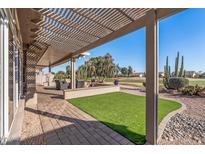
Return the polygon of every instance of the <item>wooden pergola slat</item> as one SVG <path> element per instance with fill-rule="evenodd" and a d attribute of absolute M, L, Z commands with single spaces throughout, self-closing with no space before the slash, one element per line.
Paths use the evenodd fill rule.
<path fill-rule="evenodd" d="M 81 48 L 82 49 L 89 45 L 88 43 L 92 43 L 97 41 L 114 32 L 124 26 L 130 24 L 133 20 L 129 15 L 118 9 L 38 9 L 37 11 L 42 14 L 43 20 L 36 24 L 41 28 L 36 32 L 37 36 L 35 39 L 36 40 L 40 39 L 42 41 L 46 41 L 46 43 L 57 46 L 61 45 L 68 48 L 68 51 L 71 51 L 71 48 L 64 44 L 72 43 L 73 48 L 72 49 L 76 48 L 77 49 Z"/>
<path fill-rule="evenodd" d="M 49 65 L 54 66 L 67 61 L 67 59 L 72 58 L 69 56 L 76 56 L 102 44 L 124 35 L 135 30 L 145 26 L 145 17 L 150 8 L 92 8 L 53 8 L 45 8 L 41 9 L 33 9 L 41 15 L 41 21 L 37 20 L 34 24 L 36 25 L 35 31 L 33 33 L 34 40 L 44 42 L 48 44 L 52 49 L 52 47 L 56 50 L 63 50 L 64 54 L 64 57 L 60 57 L 56 60 L 50 61 Z M 157 20 L 176 12 L 184 9 L 155 9 L 157 12 Z M 39 65 L 45 65 L 44 63 Z"/>

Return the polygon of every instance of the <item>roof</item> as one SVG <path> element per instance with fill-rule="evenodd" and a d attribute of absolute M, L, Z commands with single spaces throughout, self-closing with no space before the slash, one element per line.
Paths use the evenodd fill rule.
<path fill-rule="evenodd" d="M 79 8 L 44 8 L 42 9 L 18 9 L 18 13 L 23 42 L 28 45 L 30 49 L 36 52 L 39 56 L 37 65 L 42 66 L 54 66 L 66 62 L 69 58 L 77 56 L 80 54 L 98 46 L 115 39 L 128 33 L 144 27 L 146 23 L 146 13 L 152 9 L 148 8 Z M 160 19 L 180 11 L 184 9 L 154 9 L 157 13 L 157 18 Z"/>

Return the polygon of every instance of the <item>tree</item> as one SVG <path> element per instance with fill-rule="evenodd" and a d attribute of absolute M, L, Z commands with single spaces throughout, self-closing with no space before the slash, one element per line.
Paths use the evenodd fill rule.
<path fill-rule="evenodd" d="M 128 66 L 128 76 L 130 76 L 133 72 L 133 70 L 131 66 Z"/>
<path fill-rule="evenodd" d="M 71 75 L 71 69 L 70 65 L 67 65 L 66 68 L 66 78 L 68 78 L 69 79 Z"/>
<path fill-rule="evenodd" d="M 108 53 L 103 56 L 93 57 L 91 58 L 78 68 L 77 73 L 77 77 L 82 79 L 93 78 L 97 79 L 96 78 L 104 80 L 104 79 L 109 77 L 110 78 L 117 77 L 121 71 L 120 66 L 115 64 L 111 54 Z M 132 68 L 130 65 L 130 68 L 129 73 L 132 74 Z M 127 76 L 128 72 L 128 70 L 126 67 L 125 75 Z"/>
<path fill-rule="evenodd" d="M 201 74 L 200 73 L 199 78 L 205 78 L 205 72 Z"/>
<path fill-rule="evenodd" d="M 115 77 L 118 77 L 120 71 L 120 67 L 118 63 L 115 67 Z"/>
<path fill-rule="evenodd" d="M 128 74 L 128 69 L 126 67 L 122 67 L 121 70 L 121 72 L 123 76 L 127 76 Z"/>
<path fill-rule="evenodd" d="M 104 73 L 105 77 L 112 77 L 113 69 L 114 69 L 113 65 L 116 65 L 112 62 L 114 61 L 111 55 L 112 54 L 107 53 L 104 57 L 104 67 L 103 65 L 104 69 Z"/>
<path fill-rule="evenodd" d="M 79 79 L 83 79 L 87 78 L 87 74 L 86 67 L 85 65 L 81 65 L 78 69 L 76 73 L 77 73 L 77 78 Z"/>
<path fill-rule="evenodd" d="M 60 71 L 56 73 L 54 77 L 55 80 L 59 80 L 67 78 L 66 77 L 66 75 L 64 71 Z"/>

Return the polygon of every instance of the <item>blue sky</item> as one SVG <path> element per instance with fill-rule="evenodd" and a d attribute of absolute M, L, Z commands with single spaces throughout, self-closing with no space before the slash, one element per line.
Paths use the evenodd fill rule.
<path fill-rule="evenodd" d="M 164 63 L 165 65 L 166 56 L 169 56 L 169 60 L 172 70 L 174 70 L 175 58 L 178 50 L 182 56 L 183 54 L 185 61 L 185 70 L 205 71 L 205 19 L 205 9 L 189 9 L 178 14 L 165 19 L 159 22 L 159 71 L 163 71 Z M 113 58 L 115 59 L 115 63 L 119 63 L 120 66 L 132 66 L 136 72 L 144 72 L 146 67 L 145 62 L 145 54 L 146 50 L 145 43 L 146 36 L 145 35 L 145 28 L 136 31 L 128 34 L 111 42 L 105 44 L 91 50 L 90 49 L 91 55 L 84 59 L 80 59 L 76 62 L 77 67 L 84 63 L 84 61 L 89 59 L 91 57 L 100 56 L 104 55 L 108 52 L 112 54 Z M 51 69 L 54 72 L 61 70 L 65 71 L 66 64 L 64 64 Z"/>

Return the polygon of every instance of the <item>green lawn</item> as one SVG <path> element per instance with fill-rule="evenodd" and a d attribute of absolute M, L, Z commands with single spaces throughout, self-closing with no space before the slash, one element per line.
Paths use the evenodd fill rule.
<path fill-rule="evenodd" d="M 125 82 L 138 83 L 142 83 L 146 80 L 144 79 L 132 79 L 126 78 L 128 79 L 123 79 L 119 81 L 121 82 Z"/>
<path fill-rule="evenodd" d="M 107 78 L 106 77 L 105 82 L 114 82 L 115 79 L 113 78 Z"/>
<path fill-rule="evenodd" d="M 201 86 L 205 87 L 205 79 L 189 79 L 189 85 L 191 85 L 195 86 L 197 83 L 200 87 Z"/>
<path fill-rule="evenodd" d="M 120 79 L 119 78 L 120 82 L 133 83 L 141 83 L 145 82 L 146 79 L 145 78 L 141 79 L 137 79 L 126 77 L 128 78 Z M 108 82 L 114 82 L 115 79 L 113 78 L 106 78 L 105 81 Z M 159 80 L 160 85 L 161 84 L 163 84 L 163 80 L 161 77 Z"/>
<path fill-rule="evenodd" d="M 78 107 L 84 111 L 88 113 L 94 117 L 114 130 L 118 132 L 133 142 L 137 144 L 145 144 L 145 96 L 138 96 L 121 92 L 115 92 L 113 93 L 105 94 L 73 99 L 69 100 L 69 102 Z M 168 113 L 181 107 L 181 104 L 174 101 L 159 99 L 159 106 L 158 121 L 160 122 Z"/>
<path fill-rule="evenodd" d="M 128 78 L 122 79 L 120 79 L 120 82 L 124 82 L 135 83 L 142 83 L 146 80 L 144 79 L 135 79 L 127 77 Z M 113 78 L 106 78 L 105 81 L 108 82 L 114 82 L 115 79 Z"/>
<path fill-rule="evenodd" d="M 146 80 L 144 79 L 138 79 L 132 78 L 126 77 L 128 78 L 120 79 L 120 82 L 123 83 L 125 82 L 126 83 L 132 83 L 130 84 L 135 83 L 142 83 Z M 205 79 L 189 79 L 189 85 L 191 85 L 195 86 L 197 83 L 200 87 L 201 86 L 205 87 Z M 113 78 L 106 78 L 105 81 L 108 82 L 114 82 L 115 79 Z M 161 77 L 159 80 L 159 84 L 163 86 L 163 80 Z"/>

